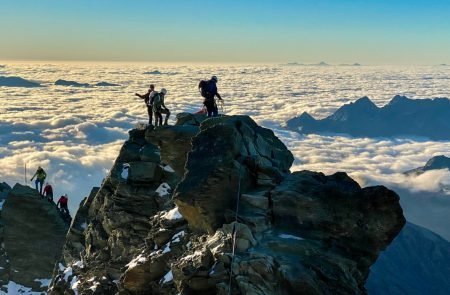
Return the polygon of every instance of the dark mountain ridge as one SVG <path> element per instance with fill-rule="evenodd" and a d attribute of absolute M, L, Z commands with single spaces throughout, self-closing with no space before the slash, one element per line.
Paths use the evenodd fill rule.
<path fill-rule="evenodd" d="M 363 97 L 352 103 L 343 105 L 333 114 L 324 119 L 316 120 L 306 112 L 299 116 L 291 119 L 286 122 L 286 128 L 305 134 L 329 132 L 347 134 L 358 137 L 381 137 L 404 136 L 413 136 L 426 137 L 435 140 L 450 140 L 450 102 L 448 98 L 421 99 L 410 99 L 404 96 L 396 95 L 389 103 L 382 107 L 378 107 L 367 97 Z"/>

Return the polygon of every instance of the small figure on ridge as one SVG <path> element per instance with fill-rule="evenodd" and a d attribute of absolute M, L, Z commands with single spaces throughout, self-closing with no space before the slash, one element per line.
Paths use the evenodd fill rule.
<path fill-rule="evenodd" d="M 67 194 L 63 194 L 65 195 L 61 196 L 57 203 L 57 207 L 59 206 L 61 212 L 63 212 L 67 214 L 67 215 L 71 215 L 69 214 L 68 205 L 68 198 Z"/>
<path fill-rule="evenodd" d="M 48 201 L 51 202 L 53 202 L 53 189 L 51 185 L 47 182 L 45 188 L 44 186 L 43 195 L 41 196 L 46 196 Z"/>
<path fill-rule="evenodd" d="M 35 177 L 36 177 L 35 183 L 36 189 L 37 190 L 39 191 L 40 195 L 42 195 L 43 185 L 47 175 L 43 168 L 40 166 L 39 165 L 37 170 L 31 179 L 32 182 Z M 40 184 L 40 188 L 38 190 L 38 184 Z"/>
<path fill-rule="evenodd" d="M 216 95 L 219 100 L 219 101 L 223 101 L 217 89 L 217 85 L 218 80 L 217 76 L 212 76 L 210 80 L 207 81 L 203 80 L 199 83 L 199 88 L 201 95 L 205 98 L 203 103 L 206 108 L 207 113 L 208 117 L 215 116 L 219 115 L 218 114 L 218 110 L 217 105 L 215 99 Z"/>
<path fill-rule="evenodd" d="M 155 94 L 153 97 L 153 110 L 155 114 L 155 126 L 161 126 L 162 124 L 162 114 L 163 114 L 167 115 L 165 116 L 164 125 L 168 125 L 168 119 L 170 115 L 170 110 L 166 107 L 164 103 L 165 95 L 167 94 L 167 90 L 163 87 L 160 92 Z"/>
<path fill-rule="evenodd" d="M 144 100 L 145 104 L 146 104 L 149 118 L 149 125 L 152 125 L 153 117 L 153 102 L 154 96 L 157 92 L 154 89 L 155 85 L 151 84 L 147 93 L 143 95 L 136 93 L 134 94 Z"/>

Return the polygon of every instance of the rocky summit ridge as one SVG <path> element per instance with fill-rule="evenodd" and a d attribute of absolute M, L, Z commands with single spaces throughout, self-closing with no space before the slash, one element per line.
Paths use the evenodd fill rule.
<path fill-rule="evenodd" d="M 382 250 L 386 248 L 401 230 L 405 222 L 397 194 L 382 186 L 362 188 L 343 172 L 328 176 L 321 173 L 307 171 L 289 172 L 294 159 L 291 153 L 272 131 L 259 126 L 248 116 L 225 116 L 206 119 L 203 115 L 178 114 L 176 126 L 142 127 L 131 130 L 107 178 L 82 203 L 68 233 L 60 261 L 55 269 L 49 294 L 366 294 L 364 286 L 370 268 Z"/>

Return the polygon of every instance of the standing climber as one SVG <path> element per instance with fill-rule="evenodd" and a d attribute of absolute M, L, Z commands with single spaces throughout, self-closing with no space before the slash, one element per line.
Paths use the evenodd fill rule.
<path fill-rule="evenodd" d="M 153 98 L 153 110 L 155 114 L 155 126 L 161 126 L 162 124 L 162 114 L 163 114 L 167 115 L 165 116 L 164 125 L 168 125 L 168 119 L 170 115 L 170 110 L 166 107 L 164 101 L 166 93 L 167 95 L 167 90 L 163 87 L 160 92 L 155 94 Z"/>
<path fill-rule="evenodd" d="M 215 116 L 219 115 L 218 114 L 218 109 L 215 100 L 216 95 L 217 97 L 220 101 L 223 101 L 217 89 L 217 85 L 218 80 L 217 76 L 212 76 L 210 80 L 206 81 L 202 80 L 199 85 L 199 89 L 202 96 L 205 98 L 203 103 L 206 108 L 207 113 L 208 117 Z"/>
<path fill-rule="evenodd" d="M 53 189 L 51 185 L 47 182 L 45 187 L 44 188 L 43 192 L 43 196 L 45 195 L 46 196 L 48 201 L 51 202 L 53 202 Z"/>
<path fill-rule="evenodd" d="M 36 189 L 36 191 L 37 189 L 42 196 L 43 185 L 47 175 L 46 174 L 46 173 L 41 166 L 40 167 L 39 165 L 37 170 L 31 179 L 32 182 L 35 177 L 36 177 L 35 183 Z M 40 184 L 40 188 L 38 190 L 38 184 Z"/>
<path fill-rule="evenodd" d="M 144 100 L 145 104 L 146 104 L 149 118 L 149 125 L 152 125 L 153 115 L 153 103 L 154 95 L 158 92 L 155 92 L 154 88 L 156 87 L 152 84 L 151 84 L 147 93 L 143 95 L 136 93 L 134 94 Z"/>
<path fill-rule="evenodd" d="M 57 208 L 59 205 L 60 210 L 68 215 L 71 215 L 69 214 L 68 205 L 68 198 L 67 194 L 63 194 L 65 195 L 61 196 L 57 203 Z"/>

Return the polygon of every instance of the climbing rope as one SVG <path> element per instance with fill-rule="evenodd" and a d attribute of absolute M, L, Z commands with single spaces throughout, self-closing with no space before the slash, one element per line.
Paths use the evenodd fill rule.
<path fill-rule="evenodd" d="M 234 260 L 236 245 L 236 237 L 237 233 L 236 226 L 238 219 L 239 205 L 240 201 L 241 181 L 241 176 L 242 164 L 239 169 L 239 179 L 238 184 L 237 201 L 236 206 L 235 221 L 233 225 L 232 236 L 232 252 L 230 268 L 229 287 L 228 291 L 228 295 L 231 295 L 232 273 L 232 269 Z"/>
<path fill-rule="evenodd" d="M 219 103 L 220 109 L 222 113 L 225 113 L 225 104 L 223 100 L 217 100 Z"/>

